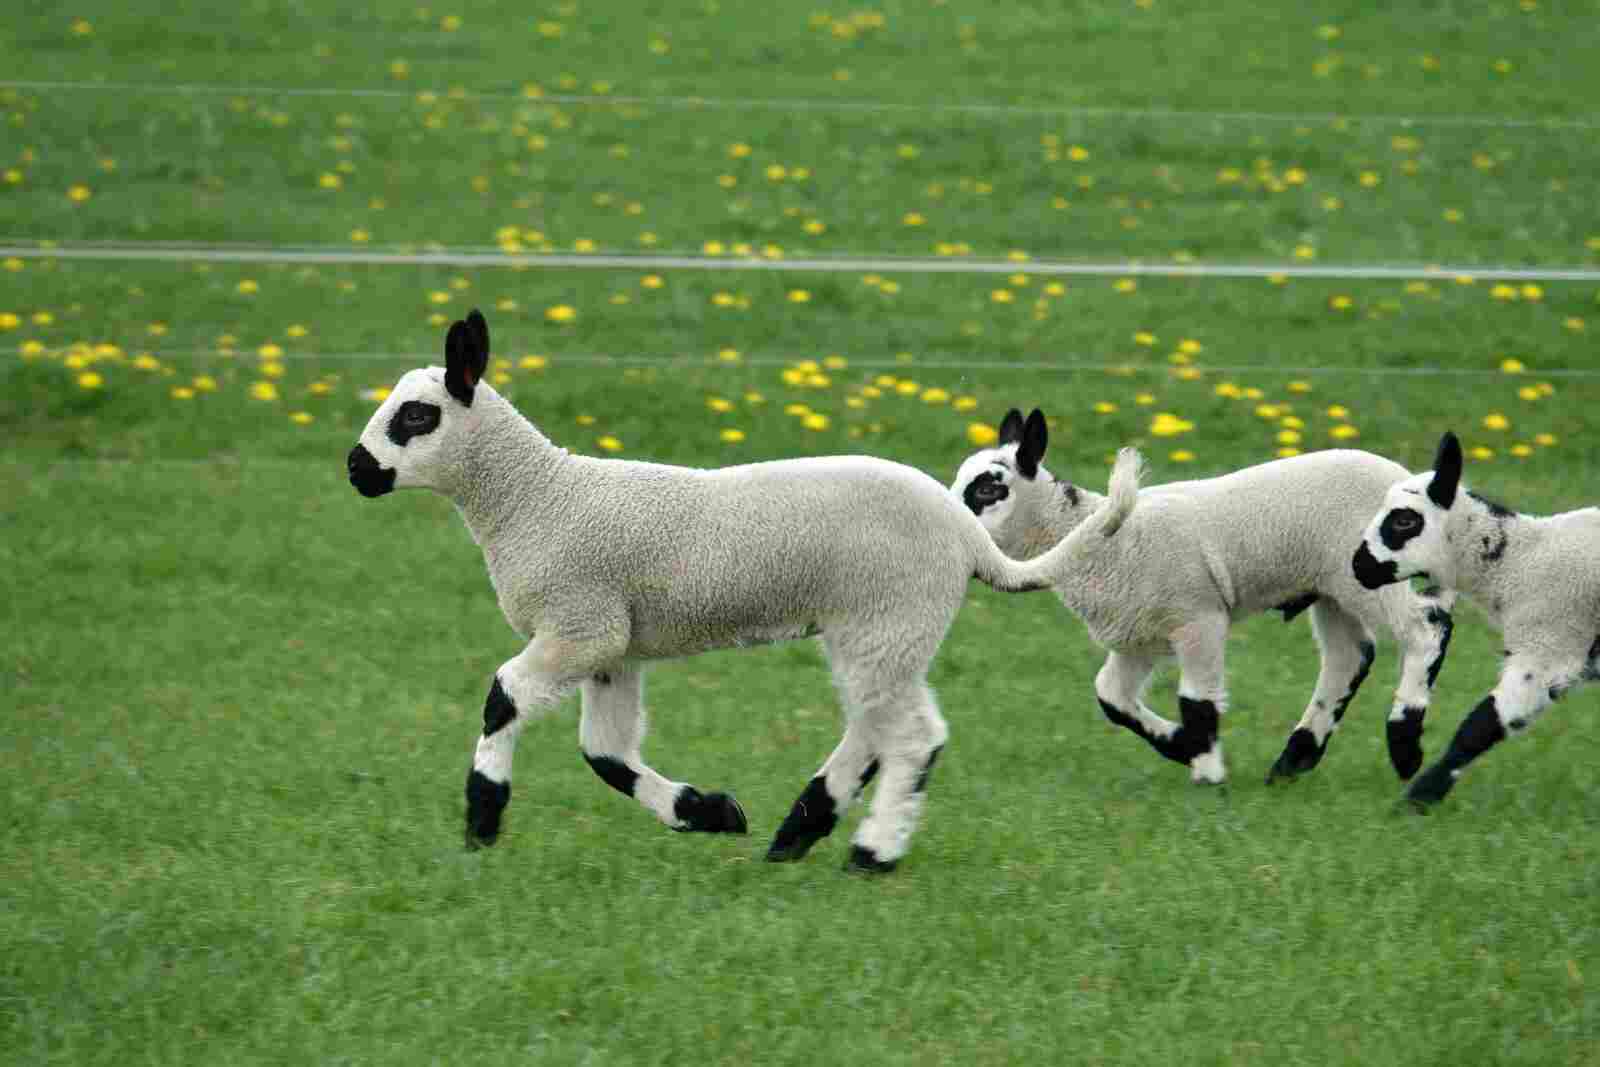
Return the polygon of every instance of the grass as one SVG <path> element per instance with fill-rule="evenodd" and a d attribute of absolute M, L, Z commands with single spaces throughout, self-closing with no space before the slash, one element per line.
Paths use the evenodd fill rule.
<path fill-rule="evenodd" d="M 440 347 L 441 322 L 481 305 L 494 328 L 501 388 L 562 445 L 697 465 L 865 450 L 947 477 L 1010 405 L 1052 414 L 1051 469 L 1098 489 L 1115 446 L 1139 442 L 1159 480 L 1215 473 L 1294 449 L 1354 443 L 1420 468 L 1445 427 L 1464 434 L 1473 487 L 1529 511 L 1586 505 L 1595 466 L 1594 284 L 1137 279 L 1012 276 L 704 272 L 582 271 L 83 263 L 20 258 L 0 265 L 0 706 L 0 1047 L 11 1062 L 581 1062 L 1590 1063 L 1600 1057 L 1593 693 L 1573 693 L 1527 736 L 1486 758 L 1433 818 L 1401 814 L 1381 735 L 1396 663 L 1389 645 L 1321 767 L 1288 788 L 1261 781 L 1308 697 L 1317 665 L 1307 623 L 1253 618 L 1232 639 L 1227 787 L 1203 790 L 1097 714 L 1090 687 L 1100 656 L 1054 600 L 973 590 L 932 672 L 952 733 L 913 852 L 894 876 L 863 881 L 840 873 L 850 822 L 799 866 L 764 865 L 760 850 L 839 732 L 834 690 L 811 642 L 707 656 L 652 668 L 650 761 L 667 774 L 739 796 L 753 830 L 741 840 L 675 836 L 597 782 L 578 757 L 572 705 L 524 732 L 506 833 L 494 851 L 460 851 L 461 787 L 489 675 L 517 650 L 454 509 L 420 493 L 363 502 L 344 484 L 342 459 L 384 386 Z M 1595 264 L 1593 145 L 1545 120 L 1585 120 L 1594 5 L 1273 12 L 1229 2 L 1190 11 L 1083 3 L 1064 12 L 949 3 L 774 16 L 738 5 L 560 5 L 507 20 L 489 6 L 343 8 L 311 21 L 260 8 L 156 22 L 95 2 L 71 16 L 35 3 L 0 27 L 13 79 L 401 89 L 403 96 L 168 95 L 2 89 L 0 233 L 21 240 L 151 240 L 689 250 L 799 253 L 1362 262 Z M 1467 606 L 1430 717 L 1430 755 L 1495 679 L 1498 636 Z M 928 110 L 976 103 L 1301 113 L 1301 120 Z M 911 104 L 886 112 L 617 105 L 622 96 Z M 1425 121 L 1464 113 L 1533 119 L 1516 128 Z M 1174 676 L 1160 672 L 1152 701 L 1173 708 Z M 1157 411 L 1191 426 L 1162 437 Z"/>

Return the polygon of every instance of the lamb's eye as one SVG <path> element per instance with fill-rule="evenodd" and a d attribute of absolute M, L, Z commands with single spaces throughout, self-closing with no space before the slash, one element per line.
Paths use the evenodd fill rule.
<path fill-rule="evenodd" d="M 1002 499 L 1009 494 L 1004 482 L 994 481 L 985 481 L 974 486 L 974 494 L 978 500 L 987 503 Z"/>
<path fill-rule="evenodd" d="M 1421 526 L 1422 521 L 1420 517 L 1403 510 L 1392 513 L 1391 522 L 1393 530 L 1397 533 L 1413 533 Z"/>
<path fill-rule="evenodd" d="M 414 432 L 424 432 L 433 428 L 439 417 L 438 409 L 431 406 L 421 404 L 407 407 L 401 414 L 402 425 L 406 430 Z"/>

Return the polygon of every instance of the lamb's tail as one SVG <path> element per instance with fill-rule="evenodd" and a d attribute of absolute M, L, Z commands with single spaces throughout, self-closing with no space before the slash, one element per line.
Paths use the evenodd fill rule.
<path fill-rule="evenodd" d="M 1008 592 L 1024 592 L 1050 588 L 1054 583 L 1054 576 L 1068 557 L 1096 551 L 1099 543 L 1117 532 L 1136 506 L 1143 466 L 1142 457 L 1136 448 L 1126 447 L 1119 451 L 1111 474 L 1106 500 L 1067 537 L 1044 554 L 1028 561 L 1013 560 L 999 550 L 983 531 L 987 551 L 981 552 L 974 575 L 996 589 Z"/>

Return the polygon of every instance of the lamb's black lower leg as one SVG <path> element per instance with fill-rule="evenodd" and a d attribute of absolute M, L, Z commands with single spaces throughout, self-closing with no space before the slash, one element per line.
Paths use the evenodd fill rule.
<path fill-rule="evenodd" d="M 503 811 L 509 802 L 511 789 L 509 781 L 497 781 L 480 769 L 480 763 L 493 771 L 498 764 L 509 762 L 502 759 L 483 760 L 475 756 L 474 765 L 468 775 L 465 788 L 466 808 L 465 844 L 469 849 L 493 845 L 497 839 Z M 517 709 L 502 687 L 497 674 L 486 697 L 483 715 L 483 727 L 479 747 L 481 756 L 487 743 L 515 724 Z"/>
<path fill-rule="evenodd" d="M 1506 736 L 1494 695 L 1490 695 L 1480 702 L 1461 724 L 1443 756 L 1413 781 L 1405 796 L 1418 810 L 1425 810 L 1443 800 L 1454 785 L 1456 778 L 1466 765 L 1503 740 Z"/>
<path fill-rule="evenodd" d="M 1347 685 L 1345 691 L 1336 701 L 1331 713 L 1332 723 L 1319 742 L 1313 730 L 1303 726 L 1297 727 L 1290 735 L 1282 752 L 1269 771 L 1266 780 L 1269 784 L 1281 779 L 1290 780 L 1315 768 L 1325 753 L 1335 727 L 1341 722 L 1347 708 L 1368 676 L 1375 657 L 1375 645 L 1369 640 L 1362 640 L 1358 645 L 1359 660 L 1354 673 Z"/>

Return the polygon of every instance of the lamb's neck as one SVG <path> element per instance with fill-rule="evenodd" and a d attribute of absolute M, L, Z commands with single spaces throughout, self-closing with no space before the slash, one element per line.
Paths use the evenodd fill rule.
<path fill-rule="evenodd" d="M 1016 558 L 1030 559 L 1042 554 L 1064 539 L 1097 509 L 1104 499 L 1103 495 L 1054 479 L 1039 486 L 1045 491 L 1032 497 L 1020 524 Z"/>
<path fill-rule="evenodd" d="M 1507 574 L 1509 563 L 1525 556 L 1536 541 L 1543 536 L 1544 519 L 1513 512 L 1463 490 L 1448 527 L 1455 570 L 1452 583 L 1455 588 L 1496 612 L 1506 600 L 1512 583 Z"/>
<path fill-rule="evenodd" d="M 479 546 L 487 546 L 498 534 L 512 526 L 536 523 L 542 512 L 559 512 L 559 502 L 568 490 L 569 454 L 549 441 L 505 399 L 481 386 L 474 403 L 484 405 L 472 430 L 472 447 L 458 470 L 453 492 L 449 493 Z"/>

